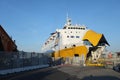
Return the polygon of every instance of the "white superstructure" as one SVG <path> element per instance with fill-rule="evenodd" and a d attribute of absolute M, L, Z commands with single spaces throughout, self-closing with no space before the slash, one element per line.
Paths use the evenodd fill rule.
<path fill-rule="evenodd" d="M 57 30 L 53 33 L 51 33 L 51 35 L 43 45 L 41 49 L 41 50 L 44 54 L 46 52 L 57 51 L 65 48 L 69 48 L 75 46 L 83 45 L 85 41 L 83 43 L 83 39 L 82 41 L 84 35 L 88 29 L 87 28 L 87 27 L 83 25 L 79 25 L 75 24 L 77 25 L 72 25 L 71 23 L 71 19 L 67 18 L 67 21 L 63 28 L 64 29 L 55 29 Z"/>

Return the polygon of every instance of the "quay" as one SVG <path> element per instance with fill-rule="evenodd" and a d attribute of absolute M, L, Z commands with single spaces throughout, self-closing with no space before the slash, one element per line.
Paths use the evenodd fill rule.
<path fill-rule="evenodd" d="M 39 69 L 28 71 L 17 73 L 7 75 L 1 76 L 0 75 L 0 80 L 120 80 L 120 73 L 115 71 L 111 69 L 107 69 L 103 67 L 84 67 L 69 65 L 58 65 L 60 66 L 46 67 L 48 68 Z"/>

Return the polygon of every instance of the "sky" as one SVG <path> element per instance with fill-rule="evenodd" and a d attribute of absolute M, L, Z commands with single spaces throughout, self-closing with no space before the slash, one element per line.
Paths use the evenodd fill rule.
<path fill-rule="evenodd" d="M 67 14 L 68 14 L 72 21 L 72 24 L 82 24 L 95 31 L 99 33 L 105 34 L 104 35 L 105 37 L 110 45 L 110 46 L 107 47 L 108 50 L 116 52 L 120 51 L 120 36 L 119 38 L 120 32 L 120 0 L 0 0 L 0 25 L 2 25 L 2 26 L 13 40 L 16 40 L 16 44 L 18 48 L 18 50 L 22 51 L 33 52 L 40 52 L 41 45 L 45 42 L 50 35 L 50 33 L 54 32 L 57 29 L 63 28 L 64 25 L 66 21 Z"/>

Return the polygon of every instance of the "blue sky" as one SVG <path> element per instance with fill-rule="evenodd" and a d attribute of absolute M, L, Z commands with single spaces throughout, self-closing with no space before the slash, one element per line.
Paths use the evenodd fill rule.
<path fill-rule="evenodd" d="M 88 28 L 93 30 L 99 33 L 103 33 L 105 36 L 107 40 L 110 45 L 110 47 L 107 47 L 108 50 L 116 52 L 116 51 L 120 51 L 120 36 L 119 38 L 120 32 L 120 0 L 0 0 L 0 23 L 10 36 L 12 36 L 12 39 L 15 40 L 19 50 L 22 50 L 30 52 L 31 51 L 40 52 L 40 48 L 41 46 L 49 36 L 51 34 L 50 33 L 54 32 L 57 28 L 63 28 L 64 23 L 65 25 L 66 17 L 67 12 L 72 20 L 72 23 L 75 24 L 83 24 L 87 26 Z"/>

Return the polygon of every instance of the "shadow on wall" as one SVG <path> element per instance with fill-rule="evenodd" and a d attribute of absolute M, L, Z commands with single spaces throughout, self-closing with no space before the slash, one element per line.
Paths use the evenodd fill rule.
<path fill-rule="evenodd" d="M 90 76 L 85 77 L 82 79 L 80 80 L 120 80 L 120 78 L 113 76 L 94 76 L 90 75 Z"/>

